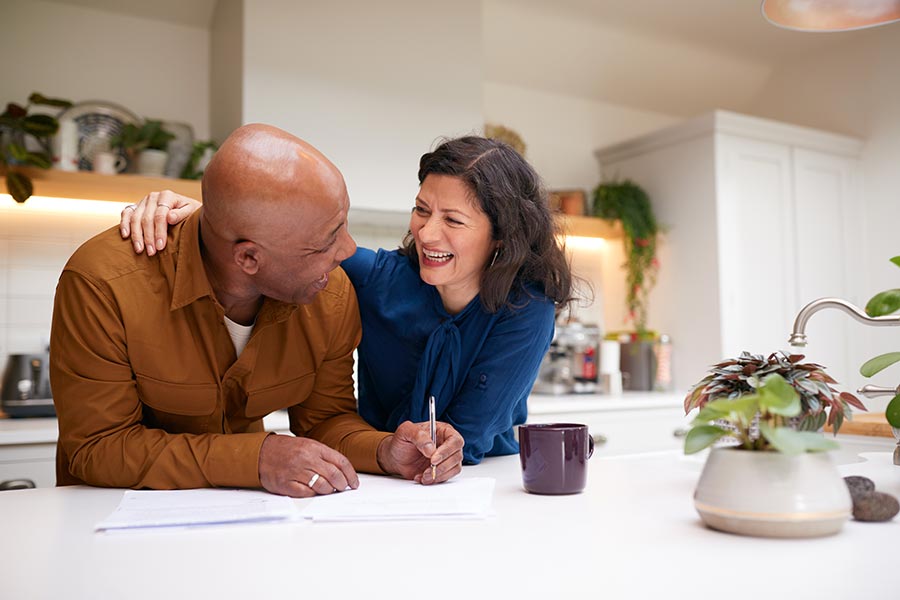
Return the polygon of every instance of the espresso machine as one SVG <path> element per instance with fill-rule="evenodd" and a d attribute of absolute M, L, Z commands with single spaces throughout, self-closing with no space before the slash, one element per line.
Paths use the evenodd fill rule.
<path fill-rule="evenodd" d="M 0 385 L 0 407 L 9 417 L 54 417 L 55 413 L 49 381 L 49 352 L 31 354 L 13 354 L 8 356 Z"/>
<path fill-rule="evenodd" d="M 575 321 L 564 324 L 558 324 L 549 350 L 543 360 L 533 389 L 534 393 L 558 395 L 573 393 L 598 393 L 599 343 L 599 328 L 595 325 L 588 325 Z"/>

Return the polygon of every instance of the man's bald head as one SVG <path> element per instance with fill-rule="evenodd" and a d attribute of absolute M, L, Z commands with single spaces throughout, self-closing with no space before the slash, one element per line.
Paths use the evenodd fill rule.
<path fill-rule="evenodd" d="M 261 235 L 279 234 L 285 223 L 286 213 L 321 207 L 323 203 L 345 199 L 347 191 L 340 170 L 312 145 L 280 129 L 265 124 L 250 124 L 238 128 L 226 139 L 205 170 L 202 182 L 204 209 L 206 217 L 219 233 L 232 239 L 261 239 Z"/>
<path fill-rule="evenodd" d="M 227 138 L 204 172 L 201 232 L 204 261 L 216 294 L 228 310 L 227 299 L 244 303 L 262 295 L 291 303 L 308 303 L 327 285 L 329 272 L 355 251 L 355 244 L 347 231 L 348 197 L 343 177 L 336 167 L 314 147 L 289 133 L 267 125 L 253 124 L 240 127 Z"/>

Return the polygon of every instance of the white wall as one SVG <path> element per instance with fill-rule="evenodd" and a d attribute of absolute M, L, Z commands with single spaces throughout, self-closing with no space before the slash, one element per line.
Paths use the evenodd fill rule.
<path fill-rule="evenodd" d="M 209 81 L 211 95 L 214 101 L 210 103 L 210 124 L 211 138 L 220 144 L 241 122 L 243 110 L 243 76 L 244 72 L 243 29 L 244 0 L 218 0 L 214 10 L 210 32 L 211 49 Z"/>
<path fill-rule="evenodd" d="M 3 91 L 1 102 L 14 101 L 24 103 L 33 90 L 74 101 L 105 100 L 122 105 L 140 116 L 189 123 L 196 136 L 203 139 L 209 136 L 209 34 L 207 30 L 39 0 L 3 0 L 2 9 L 3 33 L 0 37 L 0 79 Z"/>
<path fill-rule="evenodd" d="M 846 45 L 838 51 L 786 60 L 757 100 L 754 109 L 758 114 L 801 124 L 859 136 L 865 140 L 861 161 L 864 191 L 855 204 L 865 220 L 865 234 L 856 242 L 861 246 L 862 263 L 849 266 L 861 274 L 862 286 L 849 300 L 862 306 L 874 293 L 890 288 L 900 288 L 900 270 L 889 262 L 889 258 L 900 255 L 900 237 L 897 232 L 900 224 L 900 68 L 896 65 L 900 52 L 900 25 L 894 24 L 875 29 L 860 43 Z M 858 364 L 879 353 L 900 350 L 900 328 L 865 328 L 864 350 L 858 358 Z M 872 384 L 895 386 L 900 382 L 900 371 L 895 367 L 876 377 Z M 810 323 L 810 334 L 816 325 L 814 316 Z M 875 408 L 884 403 L 871 402 Z M 865 327 L 852 322 L 852 327 Z"/>
<path fill-rule="evenodd" d="M 483 85 L 485 121 L 510 127 L 521 135 L 527 146 L 527 158 L 543 178 L 548 189 L 582 189 L 589 195 L 600 181 L 600 167 L 594 155 L 596 149 L 664 127 L 681 120 L 673 116 L 496 82 L 488 81 Z M 582 321 L 600 324 L 603 332 L 631 328 L 625 320 L 624 253 L 619 240 L 611 240 L 601 247 L 570 244 L 573 268 L 577 275 L 593 283 L 593 304 L 581 303 L 573 313 Z"/>
<path fill-rule="evenodd" d="M 451 3 L 419 3 L 412 7 L 401 0 L 355 0 L 337 3 L 300 3 L 289 0 L 257 0 L 244 6 L 244 122 L 261 121 L 275 124 L 315 144 L 345 173 L 353 206 L 386 210 L 409 210 L 416 192 L 418 159 L 442 136 L 454 136 L 479 130 L 482 126 L 481 99 L 482 66 L 481 13 L 479 0 L 463 0 Z"/>

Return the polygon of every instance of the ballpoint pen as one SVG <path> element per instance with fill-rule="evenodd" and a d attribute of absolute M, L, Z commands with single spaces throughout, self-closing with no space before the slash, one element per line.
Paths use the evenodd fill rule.
<path fill-rule="evenodd" d="M 429 423 L 431 439 L 435 447 L 437 447 L 436 432 L 435 399 L 433 395 L 429 395 Z M 435 481 L 436 469 L 434 464 L 431 465 L 432 475 L 432 481 Z"/>

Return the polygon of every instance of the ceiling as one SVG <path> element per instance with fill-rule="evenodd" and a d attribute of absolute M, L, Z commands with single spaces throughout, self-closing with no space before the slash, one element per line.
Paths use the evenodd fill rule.
<path fill-rule="evenodd" d="M 808 33 L 785 30 L 772 25 L 761 15 L 761 0 L 609 0 L 556 0 L 551 4 L 545 0 L 500 0 L 505 2 L 572 18 L 589 21 L 598 26 L 625 29 L 635 34 L 706 47 L 743 59 L 773 62 L 791 55 L 804 54 L 835 46 L 866 36 L 866 31 L 834 33 Z"/>
<path fill-rule="evenodd" d="M 534 0 L 482 0 L 485 80 L 675 115 L 689 116 L 714 108 L 747 110 L 761 93 L 780 63 L 808 55 L 832 55 L 874 34 L 875 29 L 836 33 L 805 33 L 777 28 L 764 19 L 758 0 Z M 210 27 L 217 0 L 50 0 L 57 2 L 206 29 Z M 414 11 L 418 0 L 393 0 L 408 1 Z M 900 24 L 886 26 L 900 29 Z"/>

